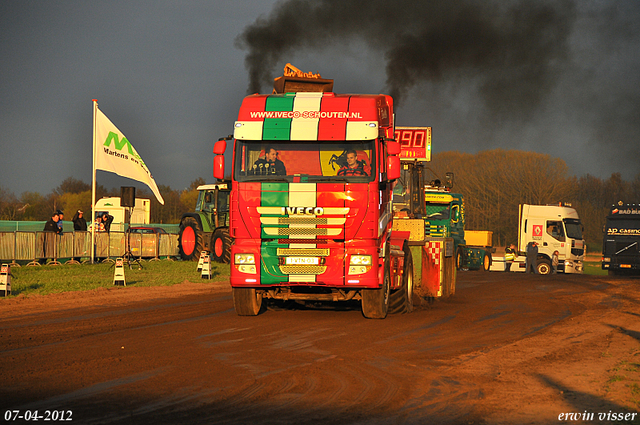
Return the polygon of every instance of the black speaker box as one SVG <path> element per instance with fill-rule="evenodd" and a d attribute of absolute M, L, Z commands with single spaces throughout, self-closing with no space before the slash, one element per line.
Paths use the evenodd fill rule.
<path fill-rule="evenodd" d="M 135 207 L 135 187 L 121 187 L 120 207 Z"/>

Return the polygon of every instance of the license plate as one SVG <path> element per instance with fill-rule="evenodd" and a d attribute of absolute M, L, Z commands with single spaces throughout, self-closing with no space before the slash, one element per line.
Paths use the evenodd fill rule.
<path fill-rule="evenodd" d="M 288 265 L 318 265 L 320 259 L 317 257 L 286 257 L 285 260 L 285 264 Z"/>

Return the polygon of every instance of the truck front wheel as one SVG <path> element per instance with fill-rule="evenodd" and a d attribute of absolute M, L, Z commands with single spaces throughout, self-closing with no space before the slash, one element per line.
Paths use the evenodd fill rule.
<path fill-rule="evenodd" d="M 550 261 L 545 259 L 540 259 L 542 260 L 538 260 L 537 266 L 536 264 L 538 274 L 543 275 L 547 275 L 551 273 L 551 265 Z"/>
<path fill-rule="evenodd" d="M 255 288 L 238 288 L 234 287 L 232 290 L 234 305 L 237 315 L 242 316 L 256 316 L 261 310 L 263 299 L 261 294 L 257 292 Z"/>
<path fill-rule="evenodd" d="M 393 314 L 398 313 L 410 313 L 413 309 L 413 294 L 414 290 L 413 283 L 413 264 L 411 252 L 408 246 L 405 244 L 404 256 L 404 260 L 402 282 L 402 286 L 398 289 L 390 293 L 389 312 Z"/>
<path fill-rule="evenodd" d="M 203 248 L 203 242 L 201 233 L 197 221 L 192 217 L 185 217 L 180 224 L 178 243 L 179 253 L 182 260 L 189 261 L 195 261 L 199 260 L 200 254 Z"/>
<path fill-rule="evenodd" d="M 390 276 L 389 261 L 385 261 L 384 283 L 382 287 L 377 289 L 362 289 L 361 293 L 362 297 L 362 313 L 366 318 L 375 319 L 382 319 L 386 318 L 388 312 L 389 306 L 390 282 Z"/>

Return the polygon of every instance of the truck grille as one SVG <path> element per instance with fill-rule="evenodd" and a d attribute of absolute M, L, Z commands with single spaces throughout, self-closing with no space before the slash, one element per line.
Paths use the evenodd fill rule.
<path fill-rule="evenodd" d="M 318 225 L 324 225 L 328 224 L 328 218 L 311 217 L 311 218 L 287 217 L 277 217 L 277 224 L 295 224 Z"/>
<path fill-rule="evenodd" d="M 321 274 L 325 272 L 327 267 L 326 266 L 308 265 L 280 265 L 280 269 L 283 274 L 292 275 L 290 274 L 313 275 L 317 275 Z"/>
<path fill-rule="evenodd" d="M 317 206 L 318 195 L 316 191 L 316 184 L 308 183 L 298 183 L 282 184 L 278 183 L 279 190 L 272 193 L 280 206 L 257 206 L 255 211 L 259 214 L 263 238 L 316 239 L 326 237 L 337 237 L 344 233 L 348 215 L 350 211 L 350 207 L 334 206 Z"/>
<path fill-rule="evenodd" d="M 264 232 L 268 235 L 276 235 L 278 236 L 289 235 L 337 235 L 341 233 L 341 228 L 294 228 L 290 227 L 288 228 L 264 228 Z"/>

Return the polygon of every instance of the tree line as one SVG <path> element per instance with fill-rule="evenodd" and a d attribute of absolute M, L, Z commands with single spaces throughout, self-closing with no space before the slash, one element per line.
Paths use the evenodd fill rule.
<path fill-rule="evenodd" d="M 623 180 L 620 173 L 614 173 L 606 180 L 588 174 L 579 178 L 570 174 L 567 164 L 561 159 L 545 154 L 513 150 L 496 149 L 472 154 L 451 151 L 434 154 L 429 166 L 432 179 L 438 178 L 444 182 L 445 172 L 454 172 L 454 193 L 463 193 L 465 201 L 466 230 L 488 230 L 493 232 L 493 245 L 503 247 L 510 243 L 517 243 L 518 219 L 518 208 L 520 204 L 547 205 L 562 202 L 571 204 L 577 211 L 584 228 L 584 238 L 588 245 L 588 251 L 601 252 L 605 219 L 612 204 L 622 201 L 626 203 L 640 203 L 640 173 L 631 181 Z"/>
<path fill-rule="evenodd" d="M 91 185 L 69 176 L 56 188 L 46 196 L 36 192 L 24 192 L 18 198 L 7 189 L 0 186 L 0 220 L 25 221 L 47 221 L 57 209 L 65 212 L 65 221 L 70 221 L 77 210 L 85 211 L 85 217 L 89 219 L 91 210 Z M 161 205 L 150 191 L 146 189 L 136 189 L 136 198 L 151 200 L 150 219 L 152 223 L 173 224 L 179 223 L 182 213 L 193 211 L 198 196 L 197 187 L 207 182 L 202 178 L 196 178 L 185 190 L 175 190 L 168 186 L 158 185 L 159 190 L 166 204 Z M 96 185 L 96 200 L 106 197 L 120 197 L 120 188 L 107 189 L 100 185 Z"/>
<path fill-rule="evenodd" d="M 465 201 L 466 228 L 470 230 L 491 230 L 495 247 L 517 242 L 518 204 L 555 204 L 561 202 L 571 203 L 578 212 L 584 227 L 584 236 L 590 251 L 601 251 L 604 221 L 610 206 L 617 202 L 640 203 L 640 173 L 631 181 L 623 180 L 620 173 L 613 173 L 607 180 L 588 175 L 580 177 L 570 175 L 568 167 L 563 160 L 549 155 L 523 151 L 498 149 L 471 154 L 451 151 L 434 154 L 427 171 L 428 180 L 437 179 L 444 181 L 445 172 L 454 172 L 454 193 L 463 193 Z M 76 210 L 91 211 L 91 186 L 70 176 L 48 195 L 42 195 L 36 192 L 25 192 L 17 197 L 6 188 L 0 186 L 0 220 L 46 221 L 58 208 L 66 212 L 65 220 L 70 220 Z M 193 210 L 197 197 L 197 187 L 207 182 L 202 178 L 196 178 L 185 190 L 175 190 L 160 184 L 159 189 L 165 201 L 165 205 L 160 205 L 149 190 L 137 190 L 136 198 L 151 198 L 151 223 L 178 224 L 182 214 Z M 120 188 L 106 189 L 98 184 L 96 199 L 109 196 L 120 197 Z"/>

